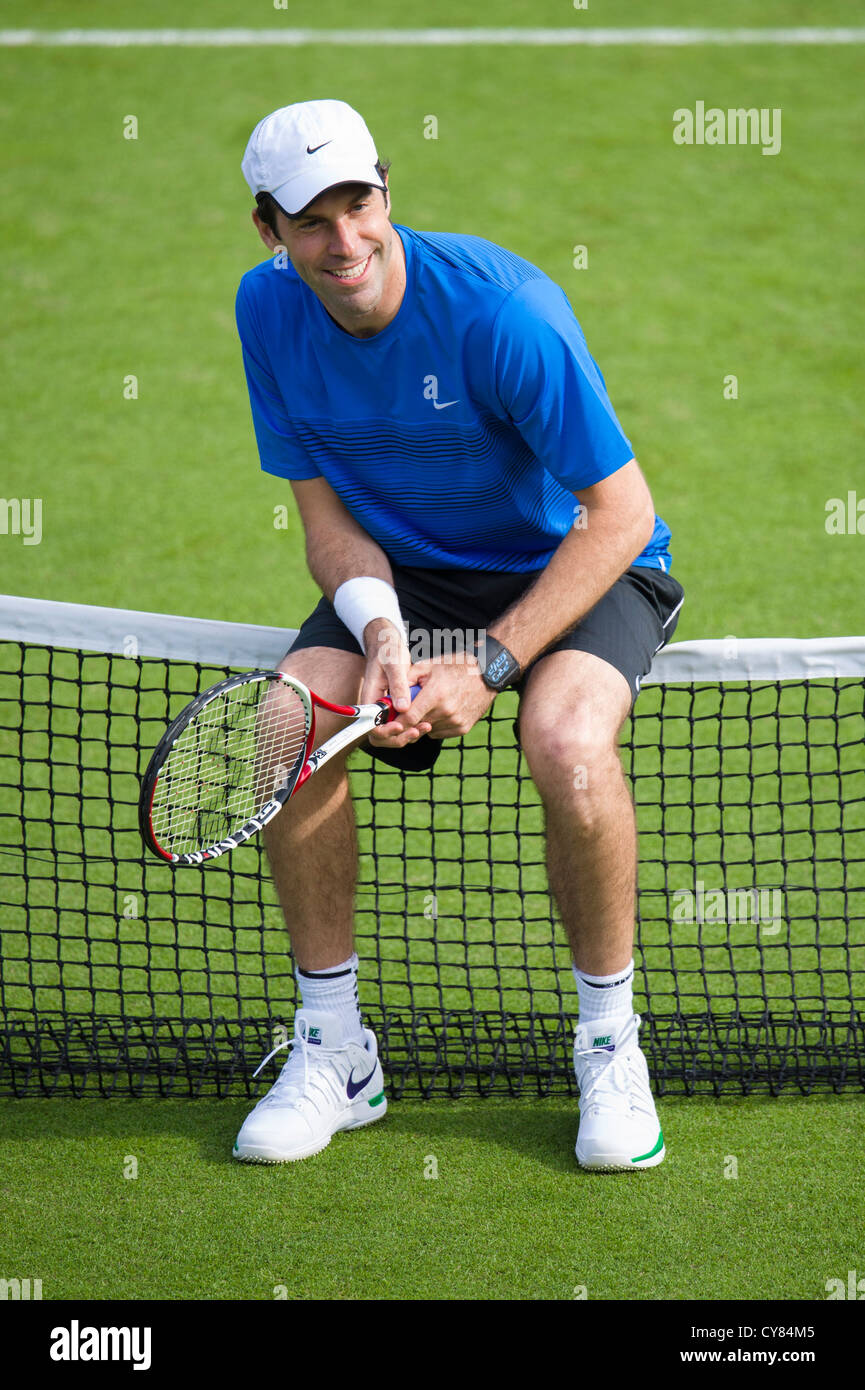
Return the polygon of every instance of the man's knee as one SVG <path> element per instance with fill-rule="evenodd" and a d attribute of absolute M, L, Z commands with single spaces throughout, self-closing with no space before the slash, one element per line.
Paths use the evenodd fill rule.
<path fill-rule="evenodd" d="M 290 650 L 279 664 L 278 669 L 285 674 L 294 677 L 320 696 L 337 704 L 355 704 L 359 698 L 364 668 L 363 658 L 358 655 L 331 648 L 311 647 L 294 651 Z M 347 749 L 323 764 L 309 785 L 317 785 L 319 797 L 329 794 L 329 784 L 337 782 L 344 776 L 346 759 L 351 749 Z M 346 719 L 321 708 L 315 711 L 315 732 L 313 747 L 317 748 L 334 734 L 345 727 Z M 305 795 L 304 801 L 311 799 Z"/>
<path fill-rule="evenodd" d="M 621 779 L 621 766 L 616 733 L 599 727 L 578 708 L 559 718 L 540 717 L 520 722 L 520 740 L 531 773 L 542 796 L 546 792 L 557 795 L 568 789 L 601 793 L 611 780 Z"/>
<path fill-rule="evenodd" d="M 520 741 L 533 777 L 542 796 L 561 797 L 573 791 L 603 796 L 613 783 L 621 783 L 622 771 L 618 747 L 619 734 L 630 704 L 626 683 L 618 674 L 594 658 L 558 662 L 557 656 L 583 658 L 583 653 L 563 653 L 551 658 L 543 680 L 537 680 L 527 689 L 519 721 Z"/>
<path fill-rule="evenodd" d="M 327 647 L 306 647 L 298 650 L 290 649 L 277 668 L 286 674 L 294 676 L 323 697 L 335 703 L 355 703 L 358 699 L 364 671 L 364 659 L 358 654 Z"/>

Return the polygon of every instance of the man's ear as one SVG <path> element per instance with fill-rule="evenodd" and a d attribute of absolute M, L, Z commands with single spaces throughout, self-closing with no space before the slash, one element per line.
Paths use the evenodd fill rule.
<path fill-rule="evenodd" d="M 267 223 L 264 222 L 257 209 L 253 209 L 251 215 L 254 224 L 262 241 L 269 250 L 275 250 L 277 246 L 281 244 Z"/>

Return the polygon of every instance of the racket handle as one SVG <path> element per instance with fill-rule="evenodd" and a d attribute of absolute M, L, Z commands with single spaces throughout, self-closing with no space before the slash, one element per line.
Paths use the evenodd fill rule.
<path fill-rule="evenodd" d="M 386 717 L 383 722 L 387 723 L 398 717 L 401 712 L 396 710 L 391 703 L 391 708 L 389 709 Z M 420 691 L 422 687 L 416 684 L 410 687 L 410 699 L 413 701 Z"/>

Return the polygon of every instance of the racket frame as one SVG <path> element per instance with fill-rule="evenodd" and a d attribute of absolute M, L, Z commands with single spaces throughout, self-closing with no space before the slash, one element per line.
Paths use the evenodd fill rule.
<path fill-rule="evenodd" d="M 246 842 L 272 820 L 287 801 L 324 763 L 365 736 L 374 728 L 391 720 L 395 714 L 390 698 L 363 705 L 336 704 L 317 695 L 297 678 L 278 671 L 257 669 L 221 680 L 198 695 L 170 723 L 151 758 L 143 778 L 139 800 L 139 828 L 144 842 L 159 858 L 175 867 L 194 867 L 208 862 Z M 258 812 L 225 838 L 199 850 L 176 855 L 165 849 L 156 838 L 152 822 L 152 809 L 159 777 L 178 738 L 204 709 L 230 689 L 260 681 L 285 684 L 299 695 L 307 711 L 309 727 L 304 746 L 286 780 Z M 322 709 L 350 719 L 351 723 L 313 751 L 316 724 L 315 709 Z"/>

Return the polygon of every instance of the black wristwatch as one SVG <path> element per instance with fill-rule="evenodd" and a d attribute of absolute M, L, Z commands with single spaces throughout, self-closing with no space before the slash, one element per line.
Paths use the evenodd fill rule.
<path fill-rule="evenodd" d="M 508 648 L 491 636 L 487 636 L 475 644 L 475 652 L 480 668 L 481 677 L 488 688 L 497 692 L 502 691 L 518 679 L 520 672 L 519 663 Z"/>

